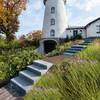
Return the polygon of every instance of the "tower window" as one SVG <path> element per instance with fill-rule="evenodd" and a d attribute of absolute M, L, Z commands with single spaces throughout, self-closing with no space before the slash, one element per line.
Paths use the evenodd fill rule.
<path fill-rule="evenodd" d="M 51 13 L 55 13 L 55 7 L 52 7 L 51 9 Z"/>
<path fill-rule="evenodd" d="M 50 32 L 50 36 L 55 36 L 55 30 L 53 28 Z"/>
<path fill-rule="evenodd" d="M 51 19 L 51 25 L 55 25 L 55 19 Z"/>

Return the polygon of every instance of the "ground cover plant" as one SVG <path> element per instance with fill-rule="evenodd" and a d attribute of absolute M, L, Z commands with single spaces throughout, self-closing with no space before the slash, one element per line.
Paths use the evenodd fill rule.
<path fill-rule="evenodd" d="M 34 46 L 26 47 L 22 47 L 14 45 L 17 43 L 12 43 L 12 45 L 8 44 L 8 45 L 2 42 L 3 45 L 0 45 L 1 46 L 0 51 L 0 87 L 4 85 L 9 82 L 10 79 L 18 74 L 19 71 L 24 70 L 27 65 L 32 63 L 33 60 L 37 59 L 41 59 L 42 57 L 43 56 L 36 52 L 35 51 L 36 48 Z"/>
<path fill-rule="evenodd" d="M 26 100 L 61 100 L 100 100 L 100 63 L 98 55 L 100 55 L 99 49 L 98 44 L 100 40 L 97 40 L 92 44 L 84 51 L 80 52 L 81 53 L 77 56 L 86 59 L 86 60 L 81 59 L 74 61 L 72 60 L 74 59 L 65 59 L 65 61 L 60 64 L 56 65 L 54 65 L 46 75 L 42 77 L 40 81 L 36 83 L 33 87 L 33 90 L 23 98 Z M 89 50 L 91 53 L 88 53 L 86 57 L 84 54 Z M 91 47 L 95 47 L 93 48 L 91 50 Z M 93 60 L 94 58 L 95 60 L 94 62 Z M 91 54 L 92 52 L 94 54 Z M 94 56 L 95 54 L 95 58 Z M 95 50 L 92 50 L 93 49 Z M 81 55 L 83 56 L 80 56 Z M 93 59 L 92 58 L 93 56 Z"/>

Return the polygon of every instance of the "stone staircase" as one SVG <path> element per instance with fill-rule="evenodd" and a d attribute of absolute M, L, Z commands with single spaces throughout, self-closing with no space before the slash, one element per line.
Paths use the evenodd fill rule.
<path fill-rule="evenodd" d="M 11 80 L 10 85 L 12 89 L 14 89 L 19 93 L 23 95 L 24 95 L 31 90 L 32 90 L 32 88 L 33 84 L 37 82 L 41 77 L 42 75 L 46 74 L 46 73 L 53 64 L 42 60 L 35 60 L 32 65 L 28 65 L 26 70 L 20 72 L 19 74 L 20 75 L 12 79 Z"/>
<path fill-rule="evenodd" d="M 88 45 L 92 43 L 91 42 L 96 38 L 87 38 L 84 40 L 85 41 L 77 45 L 74 45 L 70 48 L 66 50 L 63 54 L 64 55 L 69 56 L 73 56 L 77 53 L 87 48 Z"/>

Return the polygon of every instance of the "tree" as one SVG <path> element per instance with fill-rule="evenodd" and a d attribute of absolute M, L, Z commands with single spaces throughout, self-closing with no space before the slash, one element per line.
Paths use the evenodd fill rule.
<path fill-rule="evenodd" d="M 28 0 L 0 0 L 0 10 L 1 8 L 0 13 L 0 33 L 7 35 L 6 36 L 7 41 L 9 41 L 14 38 L 11 37 L 14 36 L 15 32 L 17 32 L 19 27 L 19 22 L 18 17 L 22 11 L 23 9 L 24 11 L 27 1 Z"/>

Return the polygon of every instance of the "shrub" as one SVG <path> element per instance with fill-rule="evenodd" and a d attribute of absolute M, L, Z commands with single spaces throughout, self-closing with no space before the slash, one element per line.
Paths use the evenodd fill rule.
<path fill-rule="evenodd" d="M 13 77 L 17 75 L 19 72 L 20 71 L 25 69 L 27 65 L 32 63 L 33 61 L 33 60 L 37 59 L 41 59 L 42 57 L 43 56 L 35 52 L 35 48 L 33 47 L 23 47 L 25 48 L 14 49 L 16 48 L 8 50 L 4 50 L 0 51 L 0 88 L 3 84 L 4 86 L 4 81 L 8 80 Z"/>

